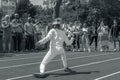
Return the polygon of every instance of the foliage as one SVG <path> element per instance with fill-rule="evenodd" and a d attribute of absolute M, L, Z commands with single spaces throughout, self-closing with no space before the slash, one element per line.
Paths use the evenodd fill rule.
<path fill-rule="evenodd" d="M 32 17 L 34 17 L 36 14 L 36 7 L 35 6 L 31 4 L 29 0 L 18 0 L 17 8 L 15 12 L 19 14 L 21 16 L 23 16 L 24 13 L 26 13 L 30 15 Z"/>
<path fill-rule="evenodd" d="M 96 23 L 103 18 L 104 18 L 105 21 L 109 21 L 105 23 L 111 22 L 109 20 L 115 17 L 120 17 L 120 1 L 116 0 L 89 0 L 89 4 L 84 4 L 86 5 L 81 4 L 80 0 L 69 0 L 70 3 L 62 9 L 62 12 L 65 12 L 63 13 L 62 14 L 62 18 L 64 19 L 68 19 L 68 21 L 73 21 L 78 20 L 82 22 L 86 21 L 89 22 L 90 22 L 90 24 L 94 21 Z"/>
<path fill-rule="evenodd" d="M 40 6 L 36 6 L 36 10 L 37 10 L 35 18 L 39 20 L 41 23 L 46 24 L 52 21 L 52 18 L 53 16 L 52 17 L 53 11 L 54 10 L 50 8 L 44 9 Z"/>
<path fill-rule="evenodd" d="M 104 18 L 104 20 L 105 20 L 107 24 L 112 24 L 108 22 L 111 22 L 112 18 L 117 17 L 117 18 L 120 17 L 120 1 L 116 0 L 89 0 L 89 3 L 87 4 L 82 4 L 80 0 L 61 0 L 63 1 L 61 6 L 60 9 L 60 16 L 63 20 L 67 21 L 71 21 L 73 22 L 77 20 L 77 21 L 84 22 L 88 22 L 89 25 L 93 23 L 94 21 L 94 23 L 98 23 L 100 20 Z M 53 6 L 45 8 L 45 9 L 40 6 L 30 5 L 30 4 L 29 0 L 25 0 L 20 0 L 20 2 L 18 6 L 20 6 L 22 2 L 23 3 L 22 6 L 25 6 L 23 7 L 18 8 L 20 7 L 18 7 L 17 11 L 21 13 L 25 13 L 26 12 L 30 14 L 30 15 L 34 17 L 34 16 L 39 19 L 40 22 L 47 23 L 52 22 L 54 11 L 54 10 Z M 55 1 L 59 1 L 57 0 L 48 0 L 46 1 L 51 1 L 50 3 L 48 2 L 46 2 L 47 4 L 43 4 L 45 5 L 49 5 L 48 4 L 49 3 L 50 5 L 54 5 Z M 25 11 L 21 11 L 22 9 L 27 10 Z M 24 4 L 24 1 L 26 2 Z M 25 4 L 26 4 L 27 5 L 23 5 Z"/>
<path fill-rule="evenodd" d="M 0 7 L 0 20 L 4 14 L 2 9 Z"/>

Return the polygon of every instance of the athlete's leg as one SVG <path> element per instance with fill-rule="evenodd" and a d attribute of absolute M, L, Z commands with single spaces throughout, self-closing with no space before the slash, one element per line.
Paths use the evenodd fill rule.
<path fill-rule="evenodd" d="M 45 70 L 45 66 L 56 56 L 56 52 L 55 54 L 54 52 L 50 50 L 49 52 L 48 50 L 48 52 L 44 58 L 40 65 L 40 73 L 43 74 L 44 74 Z"/>
<path fill-rule="evenodd" d="M 8 46 L 8 52 L 12 51 L 11 50 L 11 43 L 9 41 Z"/>
<path fill-rule="evenodd" d="M 3 52 L 6 52 L 6 47 L 7 41 L 5 36 L 4 35 L 2 40 L 3 40 L 2 48 L 3 46 Z"/>
<path fill-rule="evenodd" d="M 91 51 L 89 43 L 89 40 L 87 36 L 86 38 L 86 45 L 88 52 L 92 52 Z"/>
<path fill-rule="evenodd" d="M 114 42 L 114 51 L 116 51 L 116 40 L 114 40 L 113 44 Z"/>
<path fill-rule="evenodd" d="M 67 65 L 67 61 L 66 56 L 64 50 L 62 54 L 61 53 L 61 57 L 63 64 L 65 73 L 66 72 L 71 72 L 69 73 L 73 72 L 75 72 L 71 70 Z"/>
<path fill-rule="evenodd" d="M 95 36 L 95 49 L 97 52 L 98 40 L 98 36 Z"/>
<path fill-rule="evenodd" d="M 61 53 L 61 58 L 63 63 L 64 69 L 67 68 L 67 61 L 66 56 L 64 51 L 62 55 Z"/>

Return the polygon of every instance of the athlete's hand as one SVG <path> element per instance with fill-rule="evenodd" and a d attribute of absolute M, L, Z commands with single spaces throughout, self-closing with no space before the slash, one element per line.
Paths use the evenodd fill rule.
<path fill-rule="evenodd" d="M 37 42 L 35 44 L 36 47 L 40 46 L 40 44 L 41 43 Z"/>

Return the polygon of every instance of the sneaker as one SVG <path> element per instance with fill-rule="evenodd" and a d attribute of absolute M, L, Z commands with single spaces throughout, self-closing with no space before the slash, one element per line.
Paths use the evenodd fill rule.
<path fill-rule="evenodd" d="M 50 75 L 46 74 L 44 74 L 36 73 L 32 75 L 36 78 L 45 78 Z"/>
<path fill-rule="evenodd" d="M 89 54 L 91 51 L 90 47 L 88 50 Z"/>
<path fill-rule="evenodd" d="M 72 70 L 71 69 L 67 67 L 67 68 L 64 69 L 65 72 L 72 72 Z"/>
<path fill-rule="evenodd" d="M 83 51 L 85 52 L 86 50 L 84 47 Z"/>
<path fill-rule="evenodd" d="M 115 51 L 117 51 L 116 47 L 114 50 Z"/>
<path fill-rule="evenodd" d="M 73 52 L 75 52 L 75 49 L 73 49 Z"/>
<path fill-rule="evenodd" d="M 100 49 L 101 52 L 103 52 L 103 49 Z"/>

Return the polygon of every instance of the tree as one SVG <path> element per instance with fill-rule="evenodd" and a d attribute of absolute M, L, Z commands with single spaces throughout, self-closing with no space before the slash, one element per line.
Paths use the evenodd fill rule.
<path fill-rule="evenodd" d="M 56 0 L 55 3 L 54 11 L 53 16 L 54 18 L 58 18 L 59 16 L 60 10 L 60 6 L 62 2 L 62 0 Z"/>
<path fill-rule="evenodd" d="M 28 14 L 32 17 L 34 18 L 35 14 L 36 16 L 37 10 L 37 6 L 35 6 L 32 4 L 30 4 L 28 10 Z"/>
<path fill-rule="evenodd" d="M 21 15 L 19 16 L 22 16 L 22 14 L 27 13 L 28 13 L 28 12 L 30 5 L 30 1 L 28 0 L 18 0 L 17 7 L 15 12 Z"/>
<path fill-rule="evenodd" d="M 44 3 L 44 4 L 46 7 L 47 8 L 53 8 L 53 18 L 58 18 L 60 15 L 59 16 L 60 12 L 60 8 L 62 1 L 63 0 L 45 0 Z"/>
<path fill-rule="evenodd" d="M 40 22 L 44 24 L 45 23 L 50 23 L 53 19 L 52 14 L 53 16 L 53 9 L 51 8 L 47 8 L 45 9 L 40 6 L 35 6 L 36 8 L 36 12 L 37 10 L 35 18 L 39 20 Z"/>
<path fill-rule="evenodd" d="M 0 21 L 2 17 L 3 17 L 4 13 L 2 9 L 0 7 Z"/>

